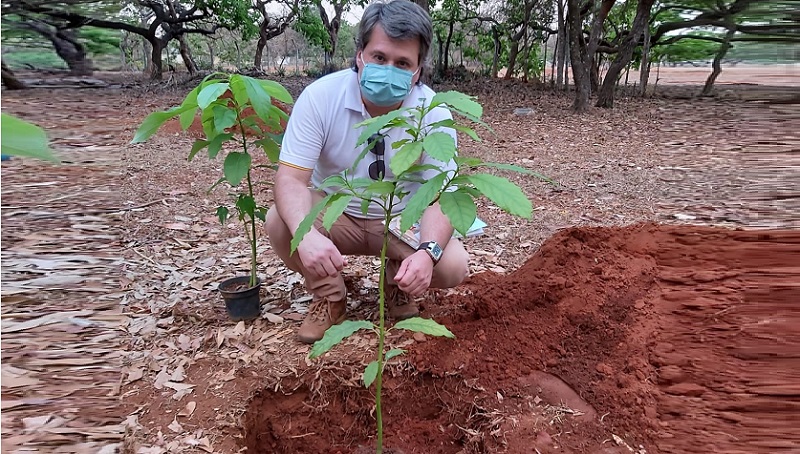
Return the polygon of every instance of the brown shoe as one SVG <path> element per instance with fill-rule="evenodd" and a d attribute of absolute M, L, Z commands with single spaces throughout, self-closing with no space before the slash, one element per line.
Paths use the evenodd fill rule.
<path fill-rule="evenodd" d="M 331 302 L 326 298 L 314 298 L 306 316 L 297 332 L 297 337 L 300 342 L 311 344 L 321 339 L 328 328 L 345 320 L 346 316 L 346 300 L 335 302 Z"/>
<path fill-rule="evenodd" d="M 406 293 L 400 290 L 398 286 L 391 285 L 386 286 L 386 302 L 388 309 L 389 316 L 397 321 L 419 316 L 419 310 L 417 305 L 413 298 Z"/>

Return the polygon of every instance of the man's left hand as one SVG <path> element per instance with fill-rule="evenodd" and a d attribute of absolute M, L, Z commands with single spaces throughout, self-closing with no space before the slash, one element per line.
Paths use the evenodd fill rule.
<path fill-rule="evenodd" d="M 418 251 L 403 260 L 397 273 L 394 278 L 395 282 L 402 291 L 412 296 L 421 296 L 429 287 L 431 282 L 434 264 L 432 258 L 424 251 Z"/>

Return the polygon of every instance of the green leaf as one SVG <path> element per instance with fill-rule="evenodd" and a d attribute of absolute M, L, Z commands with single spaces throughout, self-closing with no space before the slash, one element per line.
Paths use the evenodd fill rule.
<path fill-rule="evenodd" d="M 481 140 L 477 133 L 471 128 L 461 125 L 456 124 L 452 127 L 458 131 L 466 134 L 475 141 L 477 142 L 481 142 Z"/>
<path fill-rule="evenodd" d="M 482 106 L 472 97 L 456 91 L 449 91 L 445 92 L 437 93 L 432 100 L 431 107 L 435 107 L 441 104 L 445 104 L 451 109 L 469 118 L 471 117 L 478 119 L 482 116 L 483 110 Z"/>
<path fill-rule="evenodd" d="M 257 145 L 261 146 L 269 160 L 273 163 L 277 163 L 279 160 L 280 152 L 280 148 L 278 144 L 275 140 L 270 137 L 266 137 L 255 142 Z"/>
<path fill-rule="evenodd" d="M 361 201 L 361 205 L 360 207 L 362 215 L 366 216 L 368 212 L 369 206 L 372 202 L 371 198 L 371 194 L 364 194 L 364 198 Z"/>
<path fill-rule="evenodd" d="M 241 76 L 245 86 L 246 91 L 250 99 L 250 103 L 258 116 L 263 121 L 268 122 L 271 117 L 270 113 L 271 99 L 269 95 L 262 87 L 258 80 L 247 76 Z"/>
<path fill-rule="evenodd" d="M 206 109 L 224 93 L 229 89 L 229 83 L 225 82 L 218 82 L 207 85 L 199 92 L 197 98 L 198 106 L 202 109 Z"/>
<path fill-rule="evenodd" d="M 415 164 L 408 168 L 405 172 L 401 177 L 405 177 L 410 175 L 419 173 L 428 170 L 432 170 L 441 171 L 440 167 L 433 164 Z M 406 179 L 402 178 L 400 179 Z"/>
<path fill-rule="evenodd" d="M 236 123 L 236 112 L 226 106 L 215 105 L 212 109 L 214 114 L 214 122 L 215 130 L 221 133 L 232 126 Z"/>
<path fill-rule="evenodd" d="M 347 183 L 344 177 L 341 175 L 335 174 L 337 175 L 332 175 L 328 177 L 319 185 L 318 189 L 323 189 L 328 187 L 343 188 L 347 186 Z"/>
<path fill-rule="evenodd" d="M 385 361 L 388 361 L 393 358 L 402 355 L 406 353 L 406 350 L 400 349 L 392 349 L 388 351 L 387 351 L 385 355 Z"/>
<path fill-rule="evenodd" d="M 45 132 L 42 128 L 19 118 L 2 112 L 0 116 L 0 150 L 2 150 L 2 154 L 39 159 L 54 162 L 59 162 L 59 160 L 53 153 L 49 145 L 49 141 Z"/>
<path fill-rule="evenodd" d="M 312 207 L 309 213 L 300 223 L 294 234 L 292 241 L 290 245 L 290 250 L 292 254 L 296 251 L 297 247 L 304 237 L 311 229 L 317 217 L 328 205 L 334 194 L 329 194 L 319 202 Z"/>
<path fill-rule="evenodd" d="M 197 108 L 198 106 L 197 100 L 198 94 L 200 90 L 200 84 L 193 89 L 189 92 L 182 102 L 181 106 L 190 108 Z"/>
<path fill-rule="evenodd" d="M 217 155 L 221 149 L 223 143 L 229 140 L 234 136 L 230 133 L 216 134 L 210 141 L 208 148 L 208 155 L 210 159 L 214 159 Z"/>
<path fill-rule="evenodd" d="M 223 173 L 227 181 L 234 187 L 238 186 L 246 176 L 249 170 L 251 162 L 251 158 L 249 154 L 241 152 L 230 152 L 226 157 L 223 166 Z"/>
<path fill-rule="evenodd" d="M 409 142 L 411 142 L 411 139 L 407 138 L 393 142 L 391 145 L 392 149 L 397 149 Z"/>
<path fill-rule="evenodd" d="M 201 150 L 209 145 L 210 143 L 208 140 L 197 139 L 193 144 L 188 157 L 188 161 L 192 161 L 196 154 Z"/>
<path fill-rule="evenodd" d="M 470 182 L 484 195 L 502 209 L 511 214 L 525 218 L 531 218 L 532 214 L 532 204 L 519 187 L 505 178 L 487 174 L 475 174 L 469 176 Z"/>
<path fill-rule="evenodd" d="M 446 173 L 440 173 L 422 185 L 410 199 L 402 212 L 400 229 L 404 232 L 420 219 L 423 213 L 442 191 L 444 182 L 447 177 Z"/>
<path fill-rule="evenodd" d="M 253 217 L 257 206 L 255 201 L 251 195 L 247 194 L 240 194 L 236 201 L 235 205 L 239 213 L 239 218 L 244 219 L 245 215 L 251 218 Z"/>
<path fill-rule="evenodd" d="M 148 115 L 137 130 L 131 143 L 139 143 L 144 142 L 150 138 L 165 122 L 175 116 L 171 111 L 163 111 L 161 112 L 154 112 Z M 5 117 L 3 117 L 3 123 L 6 122 Z"/>
<path fill-rule="evenodd" d="M 383 195 L 387 195 L 393 193 L 397 183 L 390 181 L 385 181 L 375 181 L 365 188 L 365 190 L 374 194 Z"/>
<path fill-rule="evenodd" d="M 271 80 L 258 80 L 263 90 L 267 92 L 271 97 L 277 99 L 282 102 L 288 104 L 293 104 L 293 99 L 291 95 L 285 87 L 279 83 Z"/>
<path fill-rule="evenodd" d="M 419 160 L 423 150 L 423 144 L 420 142 L 409 142 L 400 149 L 392 158 L 390 162 L 390 168 L 395 175 L 400 175 Z"/>
<path fill-rule="evenodd" d="M 363 375 L 363 380 L 365 388 L 369 388 L 374 381 L 377 377 L 379 366 L 378 361 L 371 361 L 365 369 Z"/>
<path fill-rule="evenodd" d="M 221 177 L 207 190 L 207 194 L 209 194 L 220 184 L 226 181 L 224 176 L 222 177 Z"/>
<path fill-rule="evenodd" d="M 255 217 L 262 221 L 263 222 L 267 221 L 266 220 L 267 209 L 262 207 L 260 208 L 254 212 Z"/>
<path fill-rule="evenodd" d="M 463 237 L 467 237 L 467 232 L 474 222 L 477 215 L 477 209 L 473 199 L 469 194 L 462 190 L 451 192 L 446 192 L 441 195 L 439 201 L 442 211 L 448 218 L 454 229 L 460 233 Z"/>
<path fill-rule="evenodd" d="M 219 206 L 216 211 L 216 214 L 221 224 L 224 224 L 227 219 L 228 219 L 229 214 L 229 210 L 227 207 L 223 206 Z"/>
<path fill-rule="evenodd" d="M 214 117 L 212 109 L 201 109 L 201 124 L 205 135 L 208 140 L 212 140 L 214 136 L 218 134 L 214 126 Z"/>
<path fill-rule="evenodd" d="M 480 159 L 475 157 L 461 156 L 455 156 L 454 159 L 456 163 L 459 167 L 474 167 L 479 165 L 484 162 Z"/>
<path fill-rule="evenodd" d="M 342 214 L 347 207 L 352 198 L 350 195 L 341 193 L 334 193 L 323 217 L 323 227 L 330 232 L 330 229 L 335 222 Z"/>
<path fill-rule="evenodd" d="M 196 117 L 196 113 L 198 109 L 196 108 L 188 108 L 183 112 L 179 116 L 179 120 L 182 130 L 185 131 L 189 128 L 194 121 Z"/>
<path fill-rule="evenodd" d="M 362 320 L 358 321 L 346 320 L 339 324 L 334 325 L 325 331 L 323 338 L 315 342 L 310 351 L 309 358 L 313 359 L 320 356 L 328 351 L 343 340 L 357 331 L 361 329 L 373 330 L 376 327 L 370 322 Z"/>
<path fill-rule="evenodd" d="M 393 120 L 405 114 L 408 109 L 398 109 L 384 115 L 366 120 L 355 125 L 355 128 L 362 128 L 362 130 L 357 141 L 357 145 L 360 145 L 366 142 L 369 137 L 383 129 Z"/>
<path fill-rule="evenodd" d="M 419 317 L 414 317 L 395 323 L 394 328 L 407 330 L 416 332 L 420 332 L 429 335 L 443 337 L 454 338 L 455 336 L 445 326 L 438 323 L 431 319 L 427 319 Z"/>
<path fill-rule="evenodd" d="M 237 74 L 230 75 L 230 88 L 233 94 L 235 102 L 238 107 L 244 106 L 248 101 L 249 97 L 245 87 L 245 83 L 242 78 L 242 76 Z"/>
<path fill-rule="evenodd" d="M 438 129 L 445 128 L 451 128 L 455 127 L 456 123 L 452 118 L 447 118 L 427 125 L 428 130 L 432 132 Z"/>
<path fill-rule="evenodd" d="M 455 141 L 451 135 L 444 132 L 435 132 L 426 136 L 423 140 L 423 146 L 426 152 L 433 158 L 443 162 L 449 162 L 456 153 L 456 145 Z"/>

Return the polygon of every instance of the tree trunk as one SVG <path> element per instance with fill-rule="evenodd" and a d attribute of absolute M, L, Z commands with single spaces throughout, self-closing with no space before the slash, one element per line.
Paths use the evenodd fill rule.
<path fill-rule="evenodd" d="M 211 40 L 209 40 L 206 42 L 209 54 L 210 67 L 209 68 L 213 71 L 215 67 L 215 63 L 214 58 L 215 60 L 214 49 Z"/>
<path fill-rule="evenodd" d="M 438 55 L 436 63 L 436 72 L 439 77 L 442 78 L 444 77 L 444 69 L 443 65 L 444 59 L 444 41 L 440 33 L 436 30 L 436 41 L 438 42 L 438 46 L 437 53 Z"/>
<path fill-rule="evenodd" d="M 642 56 L 640 66 L 640 97 L 647 97 L 647 89 L 651 65 L 650 60 L 650 29 L 649 24 L 645 27 L 643 35 Z"/>
<path fill-rule="evenodd" d="M 179 50 L 185 66 L 187 70 L 190 75 L 196 74 L 198 72 L 198 68 L 192 54 L 191 49 L 184 35 L 179 35 L 177 39 L 179 43 Z"/>
<path fill-rule="evenodd" d="M 587 111 L 589 107 L 589 100 L 591 92 L 591 86 L 588 63 L 585 53 L 581 51 L 582 43 L 582 32 L 580 11 L 579 7 L 578 0 L 567 0 L 567 19 L 569 26 L 570 53 L 573 77 L 575 88 L 575 97 L 572 107 L 574 111 L 579 113 Z"/>
<path fill-rule="evenodd" d="M 143 35 L 139 35 L 142 37 L 143 72 L 148 75 L 152 75 L 154 69 L 152 59 L 153 48 L 152 50 L 151 40 Z M 152 14 L 151 12 L 149 15 L 145 7 L 139 10 L 139 20 L 140 18 L 139 26 L 144 29 L 150 29 L 150 26 L 148 22 Z"/>
<path fill-rule="evenodd" d="M 500 55 L 502 51 L 502 44 L 500 38 L 500 32 L 497 26 L 493 24 L 492 29 L 492 36 L 494 44 L 494 53 L 492 61 L 492 78 L 497 78 L 499 70 L 499 61 Z"/>
<path fill-rule="evenodd" d="M 509 50 L 508 62 L 504 79 L 509 80 L 511 79 L 515 70 L 516 62 L 519 51 L 519 41 L 512 41 L 511 46 Z"/>
<path fill-rule="evenodd" d="M 445 73 L 450 69 L 450 65 L 449 56 L 450 48 L 454 31 L 454 26 L 455 18 L 451 17 L 449 22 L 448 33 L 445 43 L 444 52 L 444 58 L 443 69 Z"/>
<path fill-rule="evenodd" d="M 143 71 L 145 74 L 152 75 L 154 69 L 153 66 L 152 55 L 153 51 L 152 46 L 148 40 L 142 37 L 142 51 L 144 60 L 143 65 L 144 70 Z"/>
<path fill-rule="evenodd" d="M 587 58 L 588 65 L 590 69 L 591 83 L 592 91 L 596 92 L 599 87 L 599 73 L 596 55 L 602 33 L 604 23 L 608 15 L 616 0 L 602 0 L 600 8 L 595 14 L 591 29 L 589 40 L 586 46 Z"/>
<path fill-rule="evenodd" d="M 558 28 L 556 50 L 555 54 L 556 64 L 556 87 L 562 87 L 564 82 L 563 75 L 566 51 L 565 53 L 566 45 L 565 47 L 566 39 L 566 25 L 564 17 L 564 6 L 562 0 L 557 0 L 558 14 Z"/>
<path fill-rule="evenodd" d="M 711 96 L 715 81 L 722 71 L 721 65 L 721 61 L 725 56 L 731 47 L 731 41 L 736 31 L 735 27 L 729 28 L 719 49 L 713 61 L 712 65 L 713 69 L 706 81 L 700 96 Z"/>
<path fill-rule="evenodd" d="M 29 21 L 25 25 L 32 30 L 40 34 L 51 42 L 57 55 L 66 63 L 72 75 L 81 76 L 88 76 L 92 74 L 92 61 L 88 59 L 84 46 L 79 40 L 77 34 L 77 29 L 61 29 L 45 23 L 37 21 Z"/>
<path fill-rule="evenodd" d="M 266 35 L 263 33 L 261 33 L 257 42 L 254 60 L 254 68 L 259 72 L 263 71 L 262 66 L 263 53 L 267 43 Z"/>
<path fill-rule="evenodd" d="M 630 62 L 635 48 L 638 44 L 643 32 L 649 21 L 650 11 L 655 0 L 639 0 L 636 15 L 634 19 L 631 32 L 625 38 L 619 46 L 619 50 L 614 60 L 609 67 L 602 85 L 598 93 L 597 107 L 609 108 L 613 107 L 616 83 L 618 78 L 622 71 Z"/>
<path fill-rule="evenodd" d="M 347 0 L 343 0 L 338 2 L 334 1 L 332 5 L 334 9 L 334 17 L 330 20 L 326 11 L 321 2 L 317 4 L 321 19 L 329 36 L 330 44 L 330 48 L 325 50 L 324 57 L 324 73 L 332 72 L 335 68 L 332 66 L 338 42 L 338 35 L 340 27 L 341 16 L 347 3 Z"/>
<path fill-rule="evenodd" d="M 154 81 L 162 80 L 163 76 L 163 72 L 162 53 L 168 42 L 161 38 L 156 38 L 149 42 L 152 50 L 151 55 L 151 66 L 150 79 Z"/>
<path fill-rule="evenodd" d="M 27 88 L 25 84 L 18 79 L 11 69 L 7 67 L 7 66 L 4 60 L 1 64 L 2 68 L 2 85 L 6 87 L 7 89 L 12 90 L 24 89 Z"/>

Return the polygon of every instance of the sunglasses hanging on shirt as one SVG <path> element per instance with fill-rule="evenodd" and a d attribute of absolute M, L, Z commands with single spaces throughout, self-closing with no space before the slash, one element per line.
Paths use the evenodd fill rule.
<path fill-rule="evenodd" d="M 375 161 L 371 163 L 368 170 L 370 178 L 374 180 L 383 180 L 386 168 L 384 159 L 385 149 L 385 141 L 383 135 L 375 134 L 368 138 L 367 145 L 372 153 L 375 155 Z"/>

